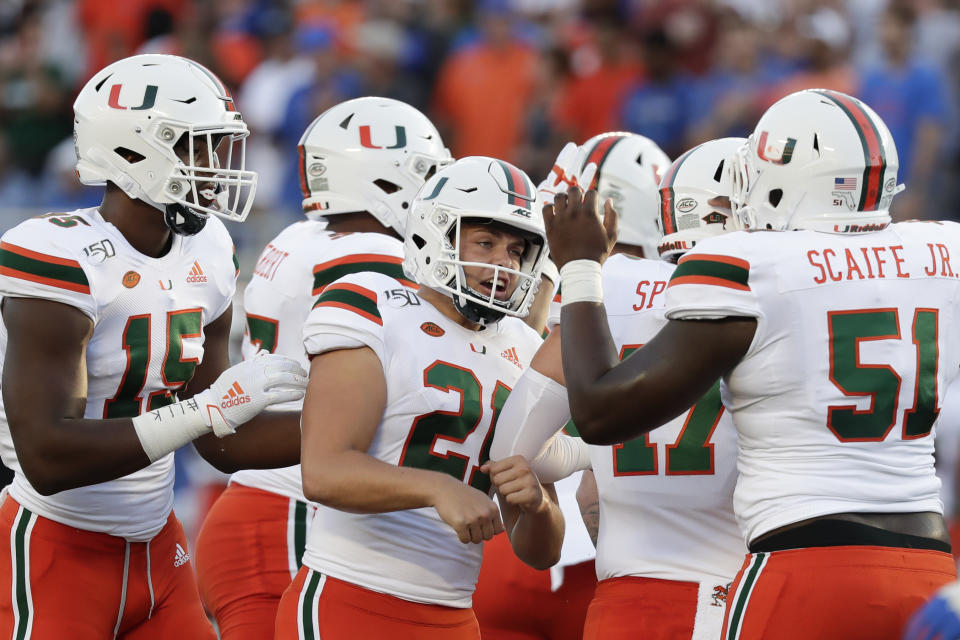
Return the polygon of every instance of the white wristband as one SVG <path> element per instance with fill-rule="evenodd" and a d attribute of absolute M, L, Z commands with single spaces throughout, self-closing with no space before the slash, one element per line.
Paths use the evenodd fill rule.
<path fill-rule="evenodd" d="M 560 269 L 560 275 L 562 283 L 561 307 L 577 302 L 603 302 L 601 267 L 600 263 L 592 260 L 581 259 L 569 262 Z"/>
<path fill-rule="evenodd" d="M 206 421 L 204 412 L 194 397 L 140 415 L 132 419 L 133 424 L 144 451 L 153 462 L 176 450 L 200 436 L 209 433 L 211 429 Z"/>

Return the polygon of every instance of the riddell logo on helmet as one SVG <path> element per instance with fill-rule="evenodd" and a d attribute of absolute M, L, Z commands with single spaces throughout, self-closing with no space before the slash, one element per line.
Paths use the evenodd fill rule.
<path fill-rule="evenodd" d="M 667 251 L 686 250 L 692 249 L 695 245 L 694 241 L 689 242 L 681 240 L 680 240 L 661 243 L 658 247 L 658 252 L 661 254 Z"/>
<path fill-rule="evenodd" d="M 251 397 L 245 393 L 236 380 L 226 395 L 223 396 L 221 404 L 221 408 L 227 408 L 251 402 Z"/>
<path fill-rule="evenodd" d="M 834 232 L 858 233 L 883 230 L 887 227 L 889 223 L 884 222 L 882 223 L 873 223 L 861 225 L 856 224 L 838 225 L 834 225 Z"/>
<path fill-rule="evenodd" d="M 191 283 L 203 283 L 207 282 L 207 278 L 204 274 L 202 269 L 197 261 L 195 261 L 191 270 L 189 274 L 186 279 L 186 282 Z"/>

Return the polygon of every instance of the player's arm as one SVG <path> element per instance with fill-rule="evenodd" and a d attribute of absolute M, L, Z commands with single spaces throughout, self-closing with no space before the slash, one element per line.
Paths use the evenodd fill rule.
<path fill-rule="evenodd" d="M 596 549 L 598 540 L 600 520 L 600 508 L 598 488 L 595 475 L 592 470 L 585 470 L 581 476 L 581 481 L 576 492 L 576 498 L 584 524 Z"/>
<path fill-rule="evenodd" d="M 552 255 L 561 269 L 565 303 L 561 311 L 562 362 L 572 416 L 583 439 L 590 444 L 616 444 L 640 435 L 666 422 L 689 408 L 723 375 L 732 369 L 749 348 L 756 328 L 754 318 L 728 318 L 721 320 L 672 320 L 646 345 L 621 362 L 607 323 L 600 287 L 600 267 L 616 240 L 617 213 L 608 199 L 602 222 L 599 218 L 596 191 L 588 191 L 585 195 L 574 186 L 565 194 L 558 194 L 553 205 L 545 207 L 544 214 Z"/>
<path fill-rule="evenodd" d="M 265 411 L 245 423 L 244 427 L 233 434 L 220 438 L 211 432 L 194 440 L 194 446 L 204 459 L 219 470 L 226 473 L 248 468 L 277 468 L 297 464 L 300 460 L 300 413 L 295 411 Z M 206 389 L 230 366 L 229 355 L 229 341 L 232 313 L 232 304 L 215 320 L 204 327 L 204 356 L 182 396 L 189 397 L 196 390 Z"/>
<path fill-rule="evenodd" d="M 328 351 L 313 357 L 302 419 L 301 465 L 304 494 L 306 498 L 336 509 L 356 513 L 378 513 L 434 506 L 441 518 L 457 531 L 461 542 L 481 542 L 502 531 L 503 527 L 496 505 L 486 494 L 444 473 L 409 467 L 400 467 L 380 461 L 367 453 L 376 434 L 386 406 L 387 384 L 381 362 L 375 351 L 368 347 Z"/>
<path fill-rule="evenodd" d="M 22 470 L 33 487 L 44 495 L 115 479 L 146 467 L 150 462 L 129 418 L 96 420 L 83 419 L 87 396 L 86 349 L 93 332 L 93 321 L 78 309 L 62 303 L 34 298 L 8 298 L 3 299 L 2 314 L 8 337 L 2 379 L 2 391 L 7 420 Z"/>
<path fill-rule="evenodd" d="M 498 493 L 504 525 L 515 554 L 524 562 L 535 569 L 544 570 L 556 564 L 560 558 L 565 526 L 553 484 L 541 484 L 524 457 L 517 455 L 494 462 L 488 462 L 480 468 L 482 472 L 488 473 Z"/>
<path fill-rule="evenodd" d="M 542 483 L 553 483 L 576 472 L 590 467 L 589 450 L 583 441 L 558 432 L 566 425 L 570 417 L 561 364 L 561 339 L 559 330 L 554 330 L 543 342 L 527 368 L 515 384 L 500 413 L 490 451 L 491 459 L 500 460 L 517 454 L 527 459 Z"/>
<path fill-rule="evenodd" d="M 233 367 L 200 394 L 198 400 L 183 401 L 132 418 L 83 419 L 87 394 L 86 349 L 93 332 L 93 322 L 84 313 L 69 305 L 41 299 L 8 297 L 3 300 L 2 312 L 9 339 L 3 367 L 2 390 L 8 422 L 21 467 L 34 488 L 46 495 L 119 478 L 142 468 L 211 430 L 228 433 L 270 404 L 298 399 L 302 394 L 302 377 L 295 372 L 296 364 L 275 355 Z M 240 382 L 251 400 L 237 408 L 220 408 L 214 402 L 234 380 Z"/>
<path fill-rule="evenodd" d="M 754 318 L 729 318 L 721 320 L 672 320 L 647 344 L 620 363 L 610 335 L 602 303 L 579 302 L 563 309 L 563 362 L 571 413 L 582 438 L 590 444 L 615 444 L 626 441 L 665 423 L 693 406 L 719 378 L 731 370 L 748 350 L 756 328 Z"/>

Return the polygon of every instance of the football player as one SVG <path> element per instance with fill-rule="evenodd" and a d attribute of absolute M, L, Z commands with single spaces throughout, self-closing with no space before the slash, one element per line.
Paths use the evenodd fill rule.
<path fill-rule="evenodd" d="M 583 637 L 592 639 L 649 638 L 716 638 L 720 632 L 727 590 L 746 550 L 733 514 L 736 432 L 720 401 L 719 381 L 691 408 L 646 436 L 611 446 L 590 446 L 591 472 L 586 472 L 578 496 L 597 549 L 597 590 L 587 613 Z M 744 139 L 723 139 L 706 143 L 688 151 L 664 169 L 660 185 L 649 188 L 652 198 L 619 198 L 634 205 L 619 212 L 620 221 L 645 219 L 648 245 L 657 246 L 655 224 L 672 232 L 658 244 L 671 247 L 670 257 L 696 239 L 734 229 L 729 208 L 730 179 L 720 179 L 727 159 Z M 547 437 L 569 418 L 560 360 L 561 330 L 552 332 L 504 407 L 503 423 L 492 448 L 493 455 L 536 455 Z M 606 314 L 619 356 L 623 359 L 648 342 L 664 324 L 664 294 L 674 267 L 669 261 L 639 259 L 618 253 L 603 264 Z M 587 166 L 581 162 L 574 167 L 574 181 L 589 186 L 591 181 L 576 178 Z M 539 457 L 533 467 L 544 481 L 553 473 L 543 473 Z M 598 167 L 601 186 L 606 166 Z"/>
<path fill-rule="evenodd" d="M 269 405 L 296 400 L 304 395 L 305 373 L 296 362 L 277 355 L 260 356 L 229 368 L 228 341 L 237 267 L 230 236 L 218 217 L 241 222 L 249 212 L 258 176 L 243 167 L 246 126 L 229 93 L 211 72 L 186 58 L 144 54 L 114 62 L 88 81 L 74 103 L 78 178 L 85 184 L 107 184 L 100 207 L 38 216 L 7 231 L 0 242 L 2 393 L 0 445 L 4 463 L 17 472 L 0 509 L 0 520 L 12 552 L 0 555 L 0 626 L 14 638 L 215 638 L 199 599 L 182 528 L 173 511 L 173 451 L 194 439 L 210 439 L 230 452 L 230 434 Z M 264 414 L 241 430 L 296 426 L 296 414 Z"/>
<path fill-rule="evenodd" d="M 576 494 L 581 479 L 579 471 L 559 479 L 555 485 L 560 505 L 565 517 L 565 533 L 560 562 L 546 575 L 523 564 L 511 550 L 506 539 L 494 539 L 485 550 L 483 564 L 474 599 L 474 606 L 484 638 L 549 638 L 553 640 L 582 638 L 584 620 L 596 587 L 595 549 L 579 511 Z M 621 210 L 632 213 L 621 218 L 621 237 L 615 251 L 634 256 L 655 255 L 657 234 L 655 222 L 657 207 L 657 187 L 661 173 L 669 166 L 670 161 L 657 145 L 645 137 L 625 132 L 609 132 L 592 137 L 581 146 L 570 143 L 560 152 L 550 174 L 538 187 L 540 197 L 551 201 L 556 192 L 567 187 L 571 179 L 587 179 L 621 204 Z M 578 453 L 582 466 L 589 466 L 589 455 L 582 443 L 560 434 L 552 445 L 571 445 L 570 453 Z M 548 323 L 552 330 L 559 321 L 559 301 L 554 301 Z M 543 442 L 542 438 L 537 444 L 522 452 L 532 460 Z M 595 177 L 589 178 L 582 172 L 589 167 Z M 495 458 L 511 455 L 503 448 Z M 503 424 L 510 430 L 520 425 Z M 640 210 L 647 215 L 631 215 Z"/>
<path fill-rule="evenodd" d="M 383 294 L 393 300 L 414 300 L 414 283 L 404 277 L 402 237 L 408 210 L 421 184 L 452 160 L 433 124 L 418 110 L 394 99 L 367 97 L 342 102 L 323 113 L 305 130 L 298 147 L 305 219 L 284 229 L 262 252 L 243 297 L 247 325 L 242 354 L 248 359 L 261 349 L 291 357 L 309 367 L 302 340 L 302 327 L 315 301 L 326 286 L 346 275 L 363 272 L 376 272 L 394 279 L 393 289 Z M 237 471 L 206 517 L 198 538 L 196 560 L 201 596 L 216 620 L 223 640 L 272 638 L 279 599 L 300 568 L 308 530 L 317 506 L 304 498 L 299 464 L 285 468 Z M 300 455 L 299 427 L 292 442 L 295 459 Z M 299 412 L 301 403 L 291 403 L 290 408 Z"/>
<path fill-rule="evenodd" d="M 692 249 L 680 262 L 667 287 L 666 326 L 648 343 L 620 365 L 604 315 L 600 265 L 616 238 L 616 216 L 608 206 L 600 223 L 596 193 L 573 188 L 545 208 L 551 249 L 563 278 L 563 366 L 572 414 L 585 441 L 610 444 L 637 437 L 686 409 L 723 376 L 740 446 L 734 508 L 750 551 L 729 593 L 724 638 L 898 638 L 909 613 L 955 574 L 934 468 L 931 430 L 945 391 L 960 366 L 960 345 L 953 337 L 960 284 L 949 258 L 960 251 L 960 230 L 955 223 L 908 222 L 890 225 L 889 205 L 897 191 L 897 151 L 886 125 L 867 105 L 845 94 L 816 88 L 791 94 L 769 108 L 733 161 L 733 208 L 748 231 L 720 236 Z"/>
<path fill-rule="evenodd" d="M 423 185 L 412 205 L 405 232 L 404 274 L 421 288 L 394 295 L 404 285 L 384 273 L 351 274 L 329 284 L 320 295 L 304 326 L 304 343 L 311 358 L 311 378 L 303 408 L 302 476 L 305 497 L 320 503 L 308 539 L 302 568 L 280 602 L 276 638 L 324 637 L 332 640 L 362 637 L 476 639 L 480 634 L 471 604 L 484 542 L 505 528 L 525 560 L 544 569 L 557 561 L 563 534 L 562 519 L 551 487 L 543 487 L 520 456 L 488 463 L 488 451 L 499 412 L 513 384 L 540 343 L 539 335 L 520 320 L 532 301 L 547 253 L 534 186 L 524 173 L 503 160 L 469 156 L 441 170 Z M 503 518 L 488 493 L 492 483 L 499 491 Z"/>

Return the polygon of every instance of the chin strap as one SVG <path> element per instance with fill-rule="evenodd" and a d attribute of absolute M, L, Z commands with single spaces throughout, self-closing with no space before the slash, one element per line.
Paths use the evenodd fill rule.
<path fill-rule="evenodd" d="M 454 305 L 458 312 L 470 321 L 484 326 L 498 322 L 504 317 L 505 313 L 486 306 L 477 304 L 466 297 L 462 295 L 454 295 L 453 298 Z"/>
<path fill-rule="evenodd" d="M 168 227 L 175 233 L 182 236 L 191 236 L 197 234 L 204 228 L 207 221 L 207 217 L 196 213 L 183 205 L 178 203 L 164 205 L 164 219 Z"/>

